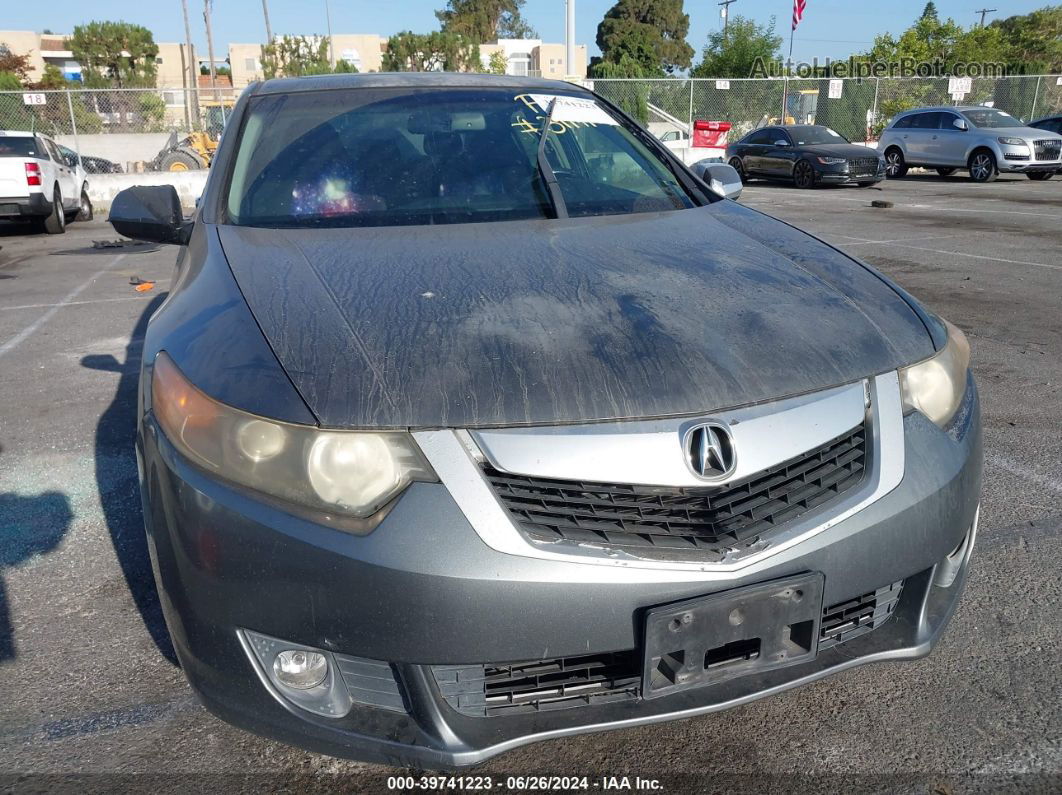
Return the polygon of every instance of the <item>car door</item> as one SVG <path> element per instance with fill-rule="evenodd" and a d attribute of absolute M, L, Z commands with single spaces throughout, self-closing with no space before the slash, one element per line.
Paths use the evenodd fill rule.
<path fill-rule="evenodd" d="M 771 139 L 771 128 L 763 128 L 752 133 L 739 144 L 739 155 L 742 160 L 745 171 L 750 174 L 764 174 L 764 156 L 768 150 Z"/>
<path fill-rule="evenodd" d="M 927 145 L 927 156 L 932 164 L 943 166 L 965 166 L 965 138 L 967 132 L 955 126 L 954 122 L 960 121 L 959 115 L 949 111 L 942 111 L 937 114 L 939 129 L 931 135 Z"/>
<path fill-rule="evenodd" d="M 787 178 L 791 176 L 796 158 L 796 151 L 791 137 L 783 128 L 770 128 L 770 142 L 762 157 L 764 173 L 770 176 Z"/>
<path fill-rule="evenodd" d="M 68 164 L 55 142 L 47 138 L 43 138 L 50 157 L 56 170 L 57 178 L 61 191 L 64 208 L 71 209 L 78 204 L 80 197 L 80 187 L 77 183 L 77 177 L 75 169 Z"/>
<path fill-rule="evenodd" d="M 906 159 L 909 164 L 916 164 L 931 165 L 935 164 L 930 155 L 930 149 L 939 131 L 939 112 L 932 111 L 916 114 L 911 120 L 911 126 L 900 135 L 905 141 Z"/>

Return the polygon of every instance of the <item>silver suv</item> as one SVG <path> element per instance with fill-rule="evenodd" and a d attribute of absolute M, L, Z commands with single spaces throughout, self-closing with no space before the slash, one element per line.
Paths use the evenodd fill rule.
<path fill-rule="evenodd" d="M 903 177 L 911 166 L 934 168 L 943 176 L 948 176 L 960 168 L 967 168 L 973 182 L 991 182 L 1001 172 L 1024 172 L 1033 180 L 1047 180 L 1062 164 L 1062 135 L 1025 126 L 1022 121 L 1001 110 L 982 106 L 958 107 L 917 108 L 898 115 L 883 132 L 878 148 L 884 153 L 889 178 Z"/>

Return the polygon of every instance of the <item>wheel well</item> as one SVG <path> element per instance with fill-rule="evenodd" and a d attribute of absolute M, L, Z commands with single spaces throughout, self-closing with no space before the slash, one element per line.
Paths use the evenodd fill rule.
<path fill-rule="evenodd" d="M 893 151 L 899 152 L 903 157 L 903 150 L 898 145 L 894 144 L 887 147 L 884 153 L 887 154 Z"/>
<path fill-rule="evenodd" d="M 996 159 L 995 154 L 990 147 L 985 146 L 981 145 L 974 148 L 970 153 L 967 159 L 968 164 L 970 159 L 972 159 L 974 155 L 980 152 L 984 152 L 989 154 L 995 161 Z"/>

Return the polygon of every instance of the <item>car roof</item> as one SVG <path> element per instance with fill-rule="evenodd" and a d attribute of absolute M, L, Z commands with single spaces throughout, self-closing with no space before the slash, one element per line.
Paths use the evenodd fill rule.
<path fill-rule="evenodd" d="M 0 130 L 0 136 L 11 137 L 31 137 L 35 136 L 48 137 L 43 134 L 38 132 L 37 133 L 21 130 Z"/>
<path fill-rule="evenodd" d="M 253 85 L 249 90 L 256 94 L 279 94 L 318 90 L 370 88 L 454 88 L 458 87 L 505 88 L 526 90 L 577 91 L 589 92 L 580 85 L 566 81 L 520 76 L 443 72 L 400 72 L 394 73 L 337 74 L 303 77 L 270 79 Z"/>
<path fill-rule="evenodd" d="M 771 126 L 787 130 L 820 129 L 830 129 L 825 125 L 801 124 L 789 124 L 787 125 L 773 125 Z"/>

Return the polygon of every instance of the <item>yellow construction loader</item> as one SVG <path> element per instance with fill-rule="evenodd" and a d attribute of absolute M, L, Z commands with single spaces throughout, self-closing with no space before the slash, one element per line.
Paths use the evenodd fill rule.
<path fill-rule="evenodd" d="M 201 101 L 201 106 L 205 113 L 205 129 L 201 131 L 193 131 L 182 139 L 178 139 L 176 130 L 172 133 L 166 145 L 152 162 L 149 168 L 154 171 L 183 171 L 208 168 L 218 145 L 221 133 L 234 105 L 232 100 Z"/>

